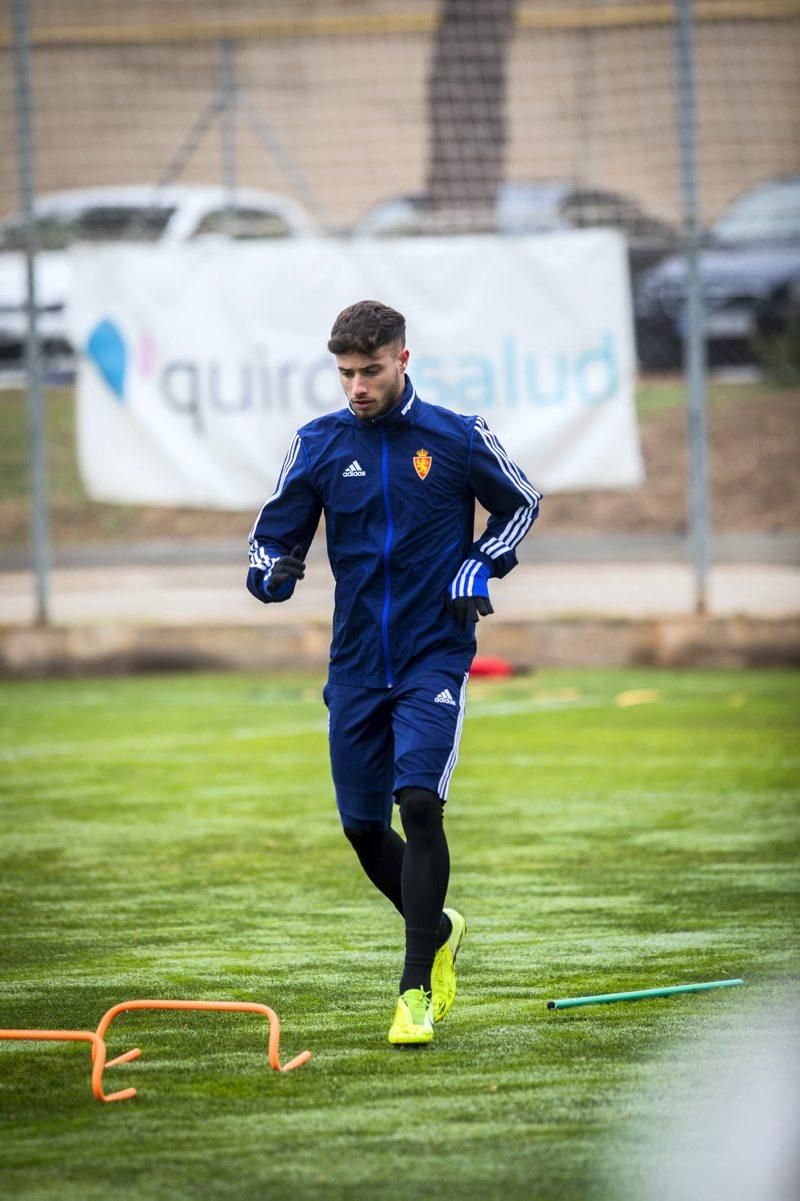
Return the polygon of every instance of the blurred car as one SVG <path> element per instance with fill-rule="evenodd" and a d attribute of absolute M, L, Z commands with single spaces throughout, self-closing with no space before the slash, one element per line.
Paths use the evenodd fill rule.
<path fill-rule="evenodd" d="M 49 357 L 71 352 L 65 326 L 65 308 L 71 285 L 70 247 L 77 242 L 104 243 L 138 242 L 165 245 L 222 237 L 239 241 L 309 235 L 318 232 L 310 217 L 298 205 L 281 196 L 254 189 L 237 189 L 231 202 L 227 189 L 211 186 L 175 185 L 162 187 L 126 186 L 75 190 L 39 195 L 34 206 L 37 245 L 36 284 L 39 333 L 44 354 Z M 26 313 L 25 222 L 18 213 L 0 222 L 0 358 L 20 359 L 24 353 L 27 320 Z"/>
<path fill-rule="evenodd" d="M 703 237 L 698 263 L 705 314 L 705 334 L 709 361 L 713 364 L 743 364 L 755 360 L 754 337 L 768 338 L 786 330 L 792 314 L 800 320 L 800 174 L 766 182 L 747 191 L 731 204 Z M 679 366 L 685 329 L 686 265 L 683 257 L 675 254 L 641 277 L 635 296 L 635 320 L 641 365 L 658 369 Z"/>
<path fill-rule="evenodd" d="M 506 234 L 540 233 L 575 228 L 605 227 L 620 230 L 627 239 L 632 279 L 674 250 L 678 244 L 677 232 L 670 225 L 644 211 L 636 201 L 617 192 L 563 182 L 509 180 L 500 185 L 494 216 L 490 222 L 476 222 L 475 216 L 466 209 L 443 210 L 433 206 L 429 196 L 419 193 L 396 197 L 376 204 L 354 223 L 350 232 L 356 236 L 389 236 L 481 232 L 491 231 Z"/>

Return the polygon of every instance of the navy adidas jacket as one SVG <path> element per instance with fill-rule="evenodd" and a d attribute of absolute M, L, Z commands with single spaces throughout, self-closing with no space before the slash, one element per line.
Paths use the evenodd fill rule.
<path fill-rule="evenodd" d="M 537 516 L 540 497 L 482 420 L 421 401 L 407 378 L 403 400 L 389 412 L 372 420 L 358 419 L 349 408 L 314 419 L 299 430 L 287 454 L 275 490 L 262 509 L 250 534 L 250 567 L 246 586 L 260 601 L 268 601 L 262 588 L 276 560 L 299 545 L 306 553 L 324 511 L 328 554 L 336 585 L 329 677 L 332 682 L 379 688 L 393 687 L 414 672 L 435 665 L 467 671 L 476 650 L 473 622 L 462 632 L 444 601 L 449 587 L 465 558 L 485 562 L 493 577 L 502 578 L 517 564 L 515 549 Z M 474 542 L 475 499 L 491 514 L 484 535 Z"/>

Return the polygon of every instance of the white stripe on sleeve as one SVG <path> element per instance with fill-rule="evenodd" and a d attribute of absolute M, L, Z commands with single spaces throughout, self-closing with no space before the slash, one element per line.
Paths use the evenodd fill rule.
<path fill-rule="evenodd" d="M 481 544 L 479 549 L 493 559 L 511 551 L 522 539 L 532 524 L 536 514 L 536 508 L 526 505 L 515 511 L 512 517 L 500 533 L 491 537 Z"/>
<path fill-rule="evenodd" d="M 483 419 L 478 417 L 475 426 L 488 449 L 494 456 L 501 470 L 520 494 L 526 503 L 516 510 L 504 528 L 481 544 L 480 550 L 494 560 L 509 552 L 521 541 L 533 522 L 541 496 L 523 477 L 518 467 L 509 457 L 500 443 L 487 427 Z"/>
<path fill-rule="evenodd" d="M 450 586 L 450 595 L 453 600 L 457 597 L 472 596 L 474 582 L 482 567 L 487 567 L 481 560 L 470 559 L 465 561 L 459 569 Z"/>
<path fill-rule="evenodd" d="M 286 480 L 298 456 L 301 446 L 300 435 L 296 434 L 288 450 L 279 475 L 275 490 L 262 507 L 253 525 L 249 535 L 250 557 L 250 565 L 270 572 L 278 556 L 271 557 L 256 539 L 256 530 L 266 508 L 280 496 L 285 486 Z"/>
<path fill-rule="evenodd" d="M 475 426 L 487 447 L 494 455 L 500 467 L 503 472 L 534 508 L 538 505 L 541 495 L 523 477 L 518 467 L 509 457 L 507 453 L 497 438 L 488 428 L 483 418 L 477 417 Z"/>

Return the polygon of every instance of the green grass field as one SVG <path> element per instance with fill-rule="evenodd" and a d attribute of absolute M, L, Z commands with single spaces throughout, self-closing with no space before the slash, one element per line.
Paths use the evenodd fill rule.
<path fill-rule="evenodd" d="M 398 1052 L 385 1043 L 399 968 L 401 922 L 364 880 L 340 832 L 330 789 L 320 680 L 201 676 L 2 684 L 2 869 L 0 1026 L 93 1028 L 106 1008 L 123 999 L 152 996 L 261 1000 L 281 1015 L 283 1058 L 309 1047 L 312 1063 L 285 1077 L 268 1070 L 264 1023 L 257 1016 L 167 1013 L 126 1015 L 111 1028 L 109 1054 L 139 1045 L 142 1059 L 106 1072 L 107 1089 L 136 1086 L 136 1099 L 103 1106 L 91 1097 L 88 1046 L 0 1042 L 0 1193 L 25 1201 L 180 1198 L 407 1198 L 417 1196 L 650 1200 L 637 1182 L 651 1170 L 631 1123 L 658 1119 L 652 1098 L 666 1063 L 734 1017 L 762 1025 L 797 987 L 798 884 L 797 675 L 789 673 L 560 672 L 498 684 L 475 680 L 447 820 L 454 865 L 450 898 L 470 919 L 457 1001 L 429 1050 Z M 551 997 L 733 977 L 745 977 L 743 989 L 554 1013 L 544 1003 Z M 650 690 L 641 704 L 618 704 L 629 690 Z M 679 1080 L 667 1098 L 673 1108 L 683 1104 Z"/>

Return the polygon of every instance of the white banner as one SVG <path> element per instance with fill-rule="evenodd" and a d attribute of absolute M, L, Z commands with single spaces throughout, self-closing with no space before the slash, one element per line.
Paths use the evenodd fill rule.
<path fill-rule="evenodd" d="M 421 399 L 483 416 L 542 492 L 634 486 L 642 481 L 642 467 L 634 405 L 635 362 L 627 265 L 623 240 L 611 231 L 581 231 L 537 237 L 475 237 L 339 240 L 296 239 L 268 245 L 79 248 L 74 254 L 74 282 L 70 320 L 73 343 L 81 354 L 78 379 L 80 464 L 89 495 L 103 501 L 256 510 L 270 494 L 294 430 L 313 417 L 345 404 L 333 359 L 325 348 L 333 320 L 342 308 L 358 299 L 377 298 L 406 314 L 411 375 Z"/>

